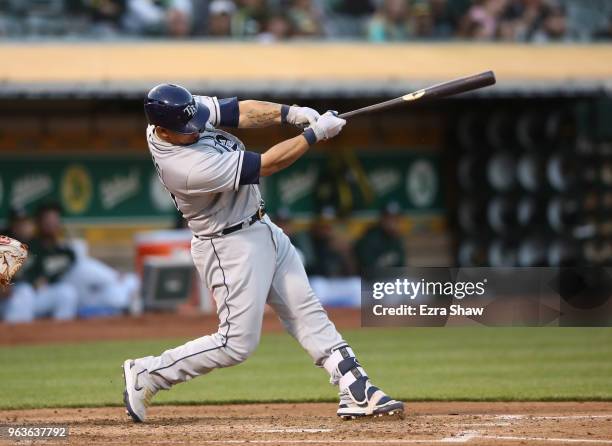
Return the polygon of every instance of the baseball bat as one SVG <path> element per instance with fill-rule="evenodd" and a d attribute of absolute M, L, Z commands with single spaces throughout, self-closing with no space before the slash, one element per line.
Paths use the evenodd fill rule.
<path fill-rule="evenodd" d="M 357 115 L 386 109 L 407 102 L 423 101 L 442 98 L 459 94 L 465 92 L 474 90 L 495 84 L 496 80 L 493 71 L 487 71 L 481 73 L 449 81 L 445 82 L 412 92 L 397 98 L 340 114 L 339 117 L 345 119 Z"/>

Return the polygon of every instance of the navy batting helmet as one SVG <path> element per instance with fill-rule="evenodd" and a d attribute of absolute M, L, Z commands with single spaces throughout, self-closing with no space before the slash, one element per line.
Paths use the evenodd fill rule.
<path fill-rule="evenodd" d="M 172 84 L 160 84 L 149 91 L 145 99 L 144 104 L 145 113 L 150 124 L 162 127 L 178 133 L 187 134 L 199 132 L 203 130 L 210 115 L 210 112 L 206 106 L 199 103 L 188 90 L 180 86 Z"/>

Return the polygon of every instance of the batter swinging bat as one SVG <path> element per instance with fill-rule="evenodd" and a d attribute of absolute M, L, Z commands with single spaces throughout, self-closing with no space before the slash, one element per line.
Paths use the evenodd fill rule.
<path fill-rule="evenodd" d="M 360 114 L 383 110 L 400 104 L 405 102 L 424 101 L 431 99 L 437 99 L 450 96 L 492 85 L 496 83 L 495 74 L 491 71 L 487 71 L 479 74 L 469 76 L 445 82 L 409 93 L 400 97 L 376 104 L 340 114 L 339 117 L 345 119 Z"/>

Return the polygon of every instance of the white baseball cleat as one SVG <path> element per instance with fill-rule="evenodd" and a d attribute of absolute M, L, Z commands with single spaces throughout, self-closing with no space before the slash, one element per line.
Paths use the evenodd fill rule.
<path fill-rule="evenodd" d="M 386 395 L 383 391 L 373 385 L 367 380 L 365 384 L 365 401 L 356 402 L 347 388 L 339 394 L 341 400 L 336 414 L 344 420 L 348 420 L 363 417 L 381 417 L 385 415 L 394 415 L 400 418 L 404 418 L 404 406 L 403 402 L 395 400 Z"/>
<path fill-rule="evenodd" d="M 156 392 L 145 385 L 143 378 L 139 383 L 139 378 L 142 373 L 146 373 L 146 368 L 138 372 L 135 361 L 130 358 L 123 363 L 123 372 L 125 384 L 124 397 L 124 402 L 127 414 L 136 422 L 144 422 L 146 418 L 146 414 L 147 408 Z"/>

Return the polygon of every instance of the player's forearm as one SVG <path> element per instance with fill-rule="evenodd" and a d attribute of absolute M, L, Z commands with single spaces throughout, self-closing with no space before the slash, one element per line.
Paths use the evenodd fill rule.
<path fill-rule="evenodd" d="M 299 136 L 286 140 L 268 149 L 261 157 L 261 165 L 260 176 L 269 176 L 291 165 L 306 152 L 307 152 L 310 146 L 304 135 L 299 135 Z"/>
<path fill-rule="evenodd" d="M 281 111 L 282 105 L 274 103 L 254 100 L 239 101 L 239 108 L 240 112 L 239 117 L 239 128 L 259 128 L 281 123 Z"/>

